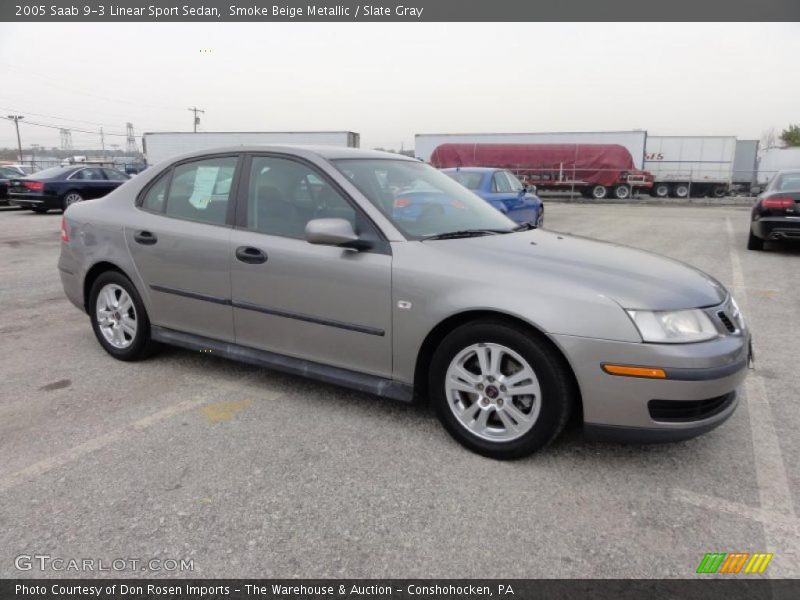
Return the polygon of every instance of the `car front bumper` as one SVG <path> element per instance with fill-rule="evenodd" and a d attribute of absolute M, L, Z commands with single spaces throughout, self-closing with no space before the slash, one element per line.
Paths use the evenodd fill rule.
<path fill-rule="evenodd" d="M 800 240 L 800 216 L 789 216 L 787 217 L 764 217 L 754 221 L 751 224 L 751 230 L 756 237 L 766 240 L 778 240 L 783 239 Z"/>
<path fill-rule="evenodd" d="M 551 336 L 568 358 L 574 370 L 582 394 L 584 426 L 586 436 L 593 439 L 638 442 L 675 441 L 694 437 L 718 426 L 731 416 L 737 405 L 736 391 L 746 376 L 750 356 L 750 334 L 746 332 L 740 335 L 723 336 L 711 341 L 691 344 L 658 344 L 622 342 L 557 335 Z M 611 375 L 602 369 L 603 364 L 628 365 L 663 369 L 667 376 L 662 379 Z"/>

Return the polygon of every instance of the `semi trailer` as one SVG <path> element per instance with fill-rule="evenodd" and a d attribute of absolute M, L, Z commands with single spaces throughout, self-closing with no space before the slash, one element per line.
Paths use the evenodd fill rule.
<path fill-rule="evenodd" d="M 620 199 L 629 199 L 633 193 L 649 190 L 653 183 L 652 175 L 635 167 L 634 160 L 626 147 L 616 144 L 545 143 L 538 144 L 488 143 L 445 143 L 434 148 L 429 157 L 429 163 L 438 168 L 481 167 L 491 167 L 509 170 L 529 185 L 535 185 L 537 190 L 562 191 L 575 191 L 586 197 L 600 199 L 610 196 Z"/>
<path fill-rule="evenodd" d="M 733 181 L 734 161 L 738 141 L 732 136 L 659 136 L 647 135 L 644 169 L 652 174 L 655 180 L 650 193 L 657 198 L 675 197 L 680 198 L 708 196 L 721 197 L 727 195 Z"/>

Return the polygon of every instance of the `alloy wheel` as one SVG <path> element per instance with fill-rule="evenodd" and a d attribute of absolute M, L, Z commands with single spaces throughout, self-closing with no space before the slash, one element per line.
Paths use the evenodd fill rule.
<path fill-rule="evenodd" d="M 130 346 L 135 338 L 138 326 L 135 306 L 129 294 L 120 286 L 116 284 L 106 284 L 99 292 L 96 303 L 96 314 L 98 326 L 105 340 L 115 348 L 124 349 Z"/>
<path fill-rule="evenodd" d="M 448 406 L 460 424 L 472 434 L 483 439 L 498 442 L 512 441 L 526 434 L 536 423 L 541 407 L 541 388 L 538 378 L 529 363 L 518 353 L 503 345 L 492 343 L 480 343 L 467 346 L 453 358 L 446 373 L 445 390 Z"/>

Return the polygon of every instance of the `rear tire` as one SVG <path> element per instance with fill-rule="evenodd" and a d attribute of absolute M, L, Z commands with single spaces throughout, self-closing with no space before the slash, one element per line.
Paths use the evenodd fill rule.
<path fill-rule="evenodd" d="M 631 190 L 630 186 L 626 185 L 619 185 L 614 188 L 614 195 L 616 199 L 625 200 L 631 198 Z"/>
<path fill-rule="evenodd" d="M 88 306 L 93 330 L 101 346 L 113 357 L 123 361 L 134 361 L 143 359 L 149 356 L 158 348 L 158 344 L 152 341 L 150 333 L 150 322 L 142 301 L 135 287 L 126 276 L 116 271 L 107 271 L 98 276 L 91 288 Z"/>
<path fill-rule="evenodd" d="M 712 196 L 715 198 L 722 198 L 726 196 L 728 192 L 728 189 L 724 186 L 717 186 L 713 188 L 712 192 Z"/>
<path fill-rule="evenodd" d="M 83 201 L 83 197 L 79 193 L 74 191 L 71 191 L 66 193 L 62 199 L 62 211 L 64 211 L 72 204 Z"/>
<path fill-rule="evenodd" d="M 665 198 L 669 196 L 670 189 L 668 185 L 664 183 L 659 183 L 654 185 L 652 189 L 652 196 L 659 198 Z"/>
<path fill-rule="evenodd" d="M 750 230 L 747 245 L 747 249 L 750 250 L 761 251 L 764 247 L 764 240 L 754 235 Z"/>
<path fill-rule="evenodd" d="M 524 457 L 549 444 L 563 430 L 577 396 L 571 373 L 563 358 L 547 343 L 534 334 L 521 332 L 519 328 L 502 320 L 486 319 L 465 324 L 454 330 L 444 338 L 432 357 L 428 386 L 431 401 L 443 426 L 460 444 L 477 453 L 495 459 L 514 459 Z"/>
<path fill-rule="evenodd" d="M 681 183 L 673 185 L 672 196 L 679 198 L 689 198 L 689 185 Z"/>
<path fill-rule="evenodd" d="M 600 185 L 596 185 L 591 188 L 591 195 L 594 199 L 598 199 L 598 200 L 607 198 L 608 193 L 608 189 L 604 186 Z"/>

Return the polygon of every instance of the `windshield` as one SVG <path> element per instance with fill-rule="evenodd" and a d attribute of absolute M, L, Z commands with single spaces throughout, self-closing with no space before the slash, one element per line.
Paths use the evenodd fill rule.
<path fill-rule="evenodd" d="M 506 232 L 514 230 L 516 224 L 469 190 L 434 168 L 421 162 L 385 159 L 341 159 L 332 161 L 339 170 L 408 238 L 417 239 L 465 230 L 496 230 Z"/>

